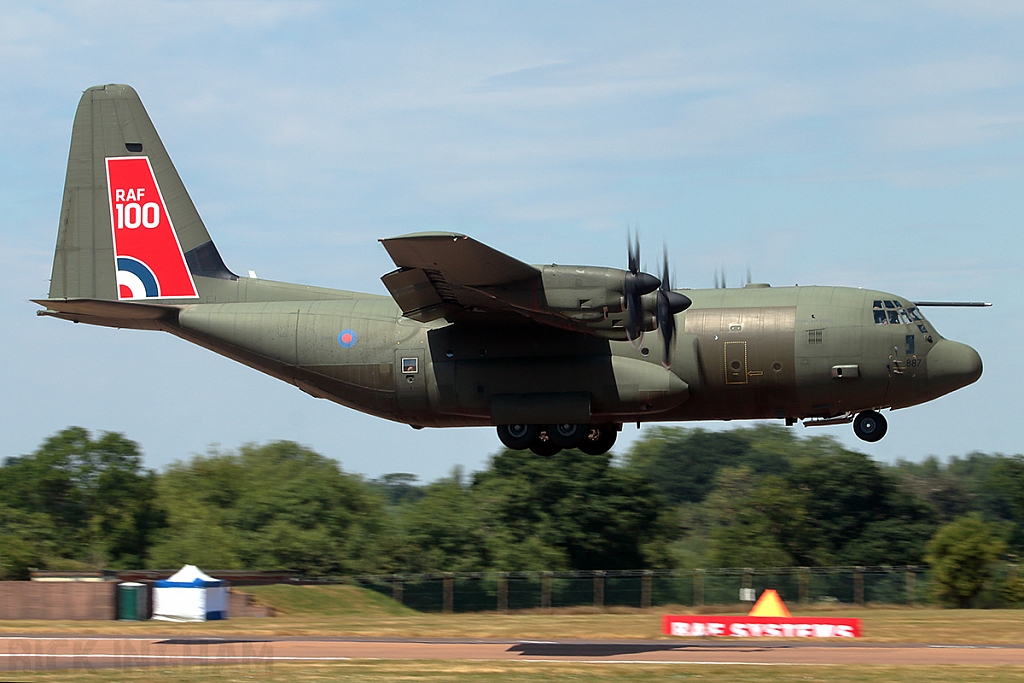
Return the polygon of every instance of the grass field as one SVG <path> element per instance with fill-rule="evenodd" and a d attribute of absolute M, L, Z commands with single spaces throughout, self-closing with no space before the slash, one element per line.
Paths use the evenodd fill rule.
<path fill-rule="evenodd" d="M 703 683 L 772 683 L 788 681 L 819 681 L 831 683 L 941 683 L 952 681 L 979 681 L 983 682 L 1024 681 L 1024 670 L 1012 667 L 912 667 L 866 666 L 855 668 L 832 666 L 713 666 L 676 664 L 654 665 L 623 665 L 566 663 L 466 662 L 411 661 L 397 662 L 341 662 L 326 666 L 276 665 L 271 668 L 225 667 L 205 668 L 153 669 L 41 672 L 17 672 L 15 676 L 1 674 L 6 679 L 37 683 L 56 681 L 71 683 L 144 682 L 179 683 L 249 683 L 253 681 L 291 683 L 321 683 L 327 681 L 493 683 L 529 683 L 581 681 L 636 683 L 651 681 L 699 680 Z"/>
<path fill-rule="evenodd" d="M 0 672 L 0 681 L 94 683 L 125 682 L 227 683 L 255 681 L 317 683 L 324 681 L 494 683 L 530 683 L 570 681 L 622 682 L 699 680 L 703 683 L 809 681 L 837 683 L 984 681 L 1024 681 L 1024 667 L 992 666 L 857 666 L 650 664 L 560 662 L 404 661 L 365 660 L 319 664 L 283 664 L 201 667 L 197 666 L 42 672 Z M 523 639 L 665 639 L 660 632 L 661 614 L 687 612 L 687 608 L 621 609 L 602 611 L 581 608 L 502 613 L 425 614 L 414 611 L 378 593 L 350 586 L 329 586 L 271 586 L 247 588 L 259 602 L 274 607 L 278 617 L 183 624 L 163 622 L 78 622 L 14 621 L 0 622 L 0 633 L 87 633 L 233 635 L 330 635 Z M 816 616 L 861 617 L 866 641 L 959 644 L 1024 644 L 1024 610 L 952 610 L 879 607 L 833 609 L 809 609 Z"/>
<path fill-rule="evenodd" d="M 263 603 L 273 606 L 279 616 L 262 619 L 237 619 L 200 623 L 138 622 L 0 621 L 0 633 L 141 633 L 223 635 L 245 633 L 255 635 L 341 635 L 423 637 L 463 637 L 509 639 L 648 639 L 667 638 L 660 633 L 661 614 L 693 612 L 687 607 L 662 607 L 646 610 L 623 608 L 601 611 L 590 608 L 542 610 L 514 613 L 485 612 L 452 614 L 418 613 L 376 592 L 345 585 L 328 586 L 272 586 L 245 588 Z M 812 609 L 815 616 L 861 617 L 865 642 L 918 642 L 944 644 L 1024 644 L 1024 610 L 954 610 L 883 607 Z M 802 612 L 797 606 L 790 605 L 796 615 Z"/>

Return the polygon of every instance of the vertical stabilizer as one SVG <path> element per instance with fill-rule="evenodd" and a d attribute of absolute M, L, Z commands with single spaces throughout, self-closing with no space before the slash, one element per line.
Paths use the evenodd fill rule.
<path fill-rule="evenodd" d="M 114 300 L 194 300 L 202 295 L 203 278 L 237 279 L 224 264 L 134 89 L 125 84 L 92 87 L 83 93 L 74 121 L 49 298 L 80 298 Z"/>

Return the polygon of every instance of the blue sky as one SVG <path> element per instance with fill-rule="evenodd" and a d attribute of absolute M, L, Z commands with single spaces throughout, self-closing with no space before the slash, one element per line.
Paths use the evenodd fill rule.
<path fill-rule="evenodd" d="M 146 2 L 4 3 L 0 37 L 0 326 L 5 338 L 1 366 L 0 457 L 30 452 L 48 435 L 70 424 L 122 432 L 140 442 L 152 467 L 218 446 L 291 438 L 341 460 L 345 469 L 371 475 L 404 470 L 432 480 L 457 465 L 477 469 L 498 446 L 492 429 L 415 431 L 307 397 L 298 390 L 164 334 L 96 329 L 37 317 L 28 299 L 46 294 L 73 113 L 84 87 L 118 81 L 135 85 L 229 267 L 267 278 L 385 294 L 379 277 L 393 266 L 376 239 L 417 230 L 462 231 L 526 261 L 624 266 L 626 226 L 639 224 L 652 268 L 667 240 L 679 286 L 708 287 L 718 265 L 738 284 L 749 264 L 756 279 L 776 284 L 830 284 L 879 288 L 912 299 L 988 300 L 991 310 L 930 310 L 939 332 L 977 347 L 987 368 L 980 382 L 936 402 L 889 414 L 889 435 L 877 445 L 861 444 L 846 426 L 820 429 L 880 459 L 944 456 L 975 450 L 1024 453 L 1024 431 L 1017 427 L 1024 281 L 1024 5 L 1016 2 L 933 2 L 656 3 L 488 3 Z M 638 432 L 628 427 L 616 450 L 626 448 Z"/>

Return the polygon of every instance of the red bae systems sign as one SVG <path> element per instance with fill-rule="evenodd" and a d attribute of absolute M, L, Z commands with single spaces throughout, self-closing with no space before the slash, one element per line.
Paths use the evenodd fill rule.
<path fill-rule="evenodd" d="M 153 172 L 148 157 L 105 158 L 117 274 L 118 296 L 120 300 L 130 300 L 164 298 L 194 298 L 198 295 Z"/>
<path fill-rule="evenodd" d="M 757 637 L 842 638 L 861 637 L 860 618 L 830 618 L 792 617 L 775 589 L 765 589 L 747 616 L 682 616 L 664 615 L 663 620 L 663 633 L 675 636 L 723 636 L 745 638 Z"/>
<path fill-rule="evenodd" d="M 757 617 L 743 616 L 680 616 L 664 615 L 662 632 L 668 635 L 689 637 L 700 636 L 726 636 L 742 638 L 759 637 L 782 637 L 823 638 L 832 637 L 851 638 L 860 637 L 860 619 L 852 618 Z"/>

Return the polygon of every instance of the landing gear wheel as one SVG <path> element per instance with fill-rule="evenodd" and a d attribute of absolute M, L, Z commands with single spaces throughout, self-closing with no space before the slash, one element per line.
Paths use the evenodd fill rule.
<path fill-rule="evenodd" d="M 615 443 L 617 436 L 618 430 L 616 425 L 601 425 L 591 427 L 588 434 L 577 447 L 582 452 L 589 455 L 601 455 L 607 452 Z"/>
<path fill-rule="evenodd" d="M 590 426 L 582 424 L 555 424 L 546 426 L 545 430 L 551 442 L 563 449 L 568 449 L 577 448 L 582 441 L 588 437 L 590 430 Z"/>
<path fill-rule="evenodd" d="M 553 441 L 545 430 L 541 430 L 533 442 L 529 445 L 529 449 L 534 453 L 541 456 L 547 457 L 555 455 L 563 449 Z"/>
<path fill-rule="evenodd" d="M 514 450 L 522 450 L 528 448 L 537 438 L 540 432 L 540 428 L 536 425 L 514 424 L 512 425 L 498 425 L 497 430 L 498 436 L 502 443 L 508 448 Z"/>
<path fill-rule="evenodd" d="M 853 426 L 856 436 L 865 441 L 870 442 L 876 442 L 883 438 L 887 430 L 887 423 L 884 417 L 876 411 L 864 411 L 857 415 L 854 421 Z"/>

